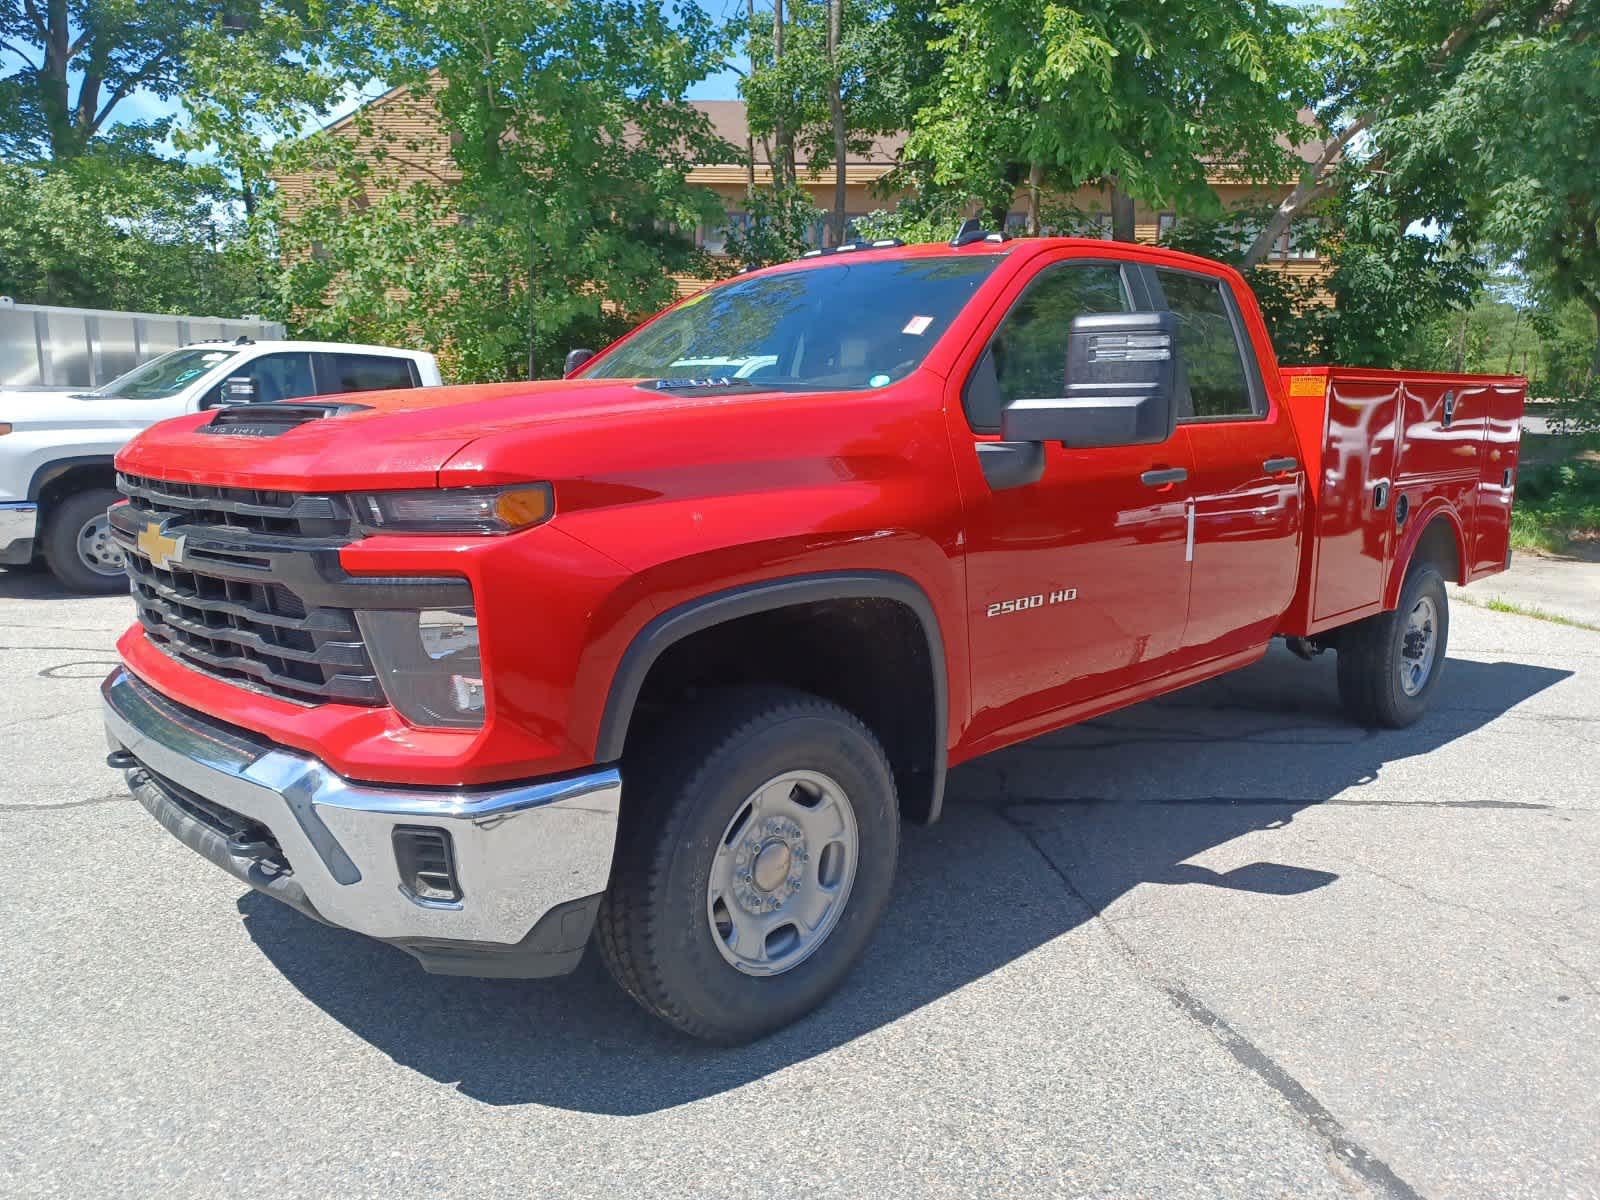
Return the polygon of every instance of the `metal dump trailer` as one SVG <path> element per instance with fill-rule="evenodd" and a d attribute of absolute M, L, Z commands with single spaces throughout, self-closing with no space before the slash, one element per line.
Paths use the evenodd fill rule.
<path fill-rule="evenodd" d="M 215 339 L 230 340 L 243 336 L 259 340 L 282 339 L 285 333 L 283 324 L 254 318 L 226 318 L 142 313 L 24 304 L 0 296 L 0 388 L 51 387 L 93 387 L 110 380 L 153 357 L 193 342 Z"/>

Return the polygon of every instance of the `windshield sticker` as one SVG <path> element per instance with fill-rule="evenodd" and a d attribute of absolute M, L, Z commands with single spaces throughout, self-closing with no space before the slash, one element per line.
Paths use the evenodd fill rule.
<path fill-rule="evenodd" d="M 881 388 L 888 385 L 891 381 L 890 375 L 880 373 L 872 376 L 869 380 L 870 387 L 876 388 Z"/>
<path fill-rule="evenodd" d="M 902 332 L 905 334 L 919 336 L 925 333 L 934 320 L 931 316 L 918 315 L 913 317 L 905 326 Z"/>
<path fill-rule="evenodd" d="M 207 365 L 213 365 L 226 359 L 232 356 L 229 352 L 217 352 L 213 351 L 204 355 L 202 361 Z"/>
<path fill-rule="evenodd" d="M 203 369 L 190 369 L 182 372 L 177 375 L 174 380 L 174 384 L 176 385 L 185 383 L 205 373 Z"/>

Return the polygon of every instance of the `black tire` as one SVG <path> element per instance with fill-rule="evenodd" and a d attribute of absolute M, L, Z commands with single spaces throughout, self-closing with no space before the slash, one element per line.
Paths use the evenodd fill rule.
<path fill-rule="evenodd" d="M 599 909 L 596 937 L 605 963 L 618 984 L 647 1010 L 688 1035 L 725 1044 L 744 1042 L 787 1025 L 813 1009 L 836 988 L 870 940 L 889 899 L 898 850 L 899 822 L 893 776 L 885 754 L 874 735 L 852 714 L 811 694 L 779 688 L 737 690 L 685 714 L 624 766 L 625 806 L 610 884 Z M 789 771 L 818 771 L 840 784 L 854 815 L 859 846 L 854 879 L 836 922 L 808 956 L 779 975 L 752 976 L 731 965 L 714 941 L 707 908 L 712 864 L 729 824 L 761 785 Z"/>
<path fill-rule="evenodd" d="M 1340 631 L 1337 655 L 1337 672 L 1340 697 L 1348 714 L 1360 724 L 1397 729 L 1411 725 L 1426 713 L 1442 676 L 1448 647 L 1449 617 L 1447 594 L 1442 577 L 1433 567 L 1424 564 L 1410 570 L 1404 582 L 1396 609 L 1356 623 Z M 1400 679 L 1400 664 L 1405 653 L 1410 613 L 1424 600 L 1431 603 L 1435 617 L 1434 648 L 1429 671 L 1414 693 L 1407 693 Z"/>
<path fill-rule="evenodd" d="M 42 542 L 43 555 L 50 570 L 61 584 L 72 591 L 88 594 L 123 594 L 129 590 L 129 579 L 123 571 L 110 574 L 98 572 L 79 552 L 79 533 L 92 518 L 103 513 L 121 497 L 113 488 L 92 488 L 69 495 L 55 503 L 46 521 Z"/>

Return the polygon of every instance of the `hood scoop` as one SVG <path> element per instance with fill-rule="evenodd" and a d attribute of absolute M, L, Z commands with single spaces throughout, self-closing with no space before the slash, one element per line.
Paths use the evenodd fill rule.
<path fill-rule="evenodd" d="M 369 405 L 333 402 L 313 403 L 263 403 L 231 406 L 218 409 L 210 422 L 196 427 L 195 432 L 214 435 L 271 438 L 310 422 L 370 409 Z"/>

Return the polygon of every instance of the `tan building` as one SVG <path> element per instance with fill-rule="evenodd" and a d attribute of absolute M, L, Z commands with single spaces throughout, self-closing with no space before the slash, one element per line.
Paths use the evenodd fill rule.
<path fill-rule="evenodd" d="M 450 182 L 454 174 L 449 140 L 430 101 L 403 88 L 390 91 L 328 127 L 323 133 L 350 139 L 375 151 L 381 146 L 392 167 L 391 174 L 403 181 Z M 852 221 L 877 209 L 893 209 L 899 197 L 881 193 L 879 183 L 892 168 L 905 138 L 898 136 L 878 140 L 866 154 L 846 160 L 846 214 Z M 720 197 L 728 220 L 722 225 L 696 230 L 696 243 L 713 255 L 723 254 L 728 229 L 742 223 L 751 170 L 742 162 L 697 164 L 689 173 L 689 182 L 707 187 Z M 1109 198 L 1104 189 L 1085 187 L 1063 204 L 1058 196 L 1047 201 L 1083 214 L 1077 228 L 1051 230 L 1065 234 L 1110 237 Z M 730 146 L 743 150 L 747 143 L 746 106 L 742 100 L 692 101 L 707 117 L 714 131 Z M 1327 270 L 1314 251 L 1295 250 L 1286 234 L 1268 260 L 1270 265 L 1296 275 L 1318 278 Z M 1233 181 L 1219 168 L 1209 180 L 1225 206 L 1258 204 L 1276 199 L 1275 191 Z M 815 171 L 805 161 L 799 164 L 799 184 L 812 193 L 819 210 L 832 209 L 836 176 L 831 165 Z M 1154 242 L 1176 221 L 1176 213 L 1141 209 L 1136 214 L 1136 238 Z M 311 179 L 303 174 L 285 174 L 276 181 L 292 210 L 295 197 L 305 194 Z M 755 145 L 754 184 L 759 188 L 773 183 L 772 168 L 759 141 Z M 1025 194 L 1020 191 L 1007 227 L 1018 233 L 1025 223 Z M 809 236 L 813 245 L 828 245 L 829 233 L 825 217 L 817 219 Z M 703 281 L 679 277 L 679 291 L 695 290 Z M 1312 144 L 1301 148 L 1301 153 L 1312 158 L 1321 147 Z"/>

